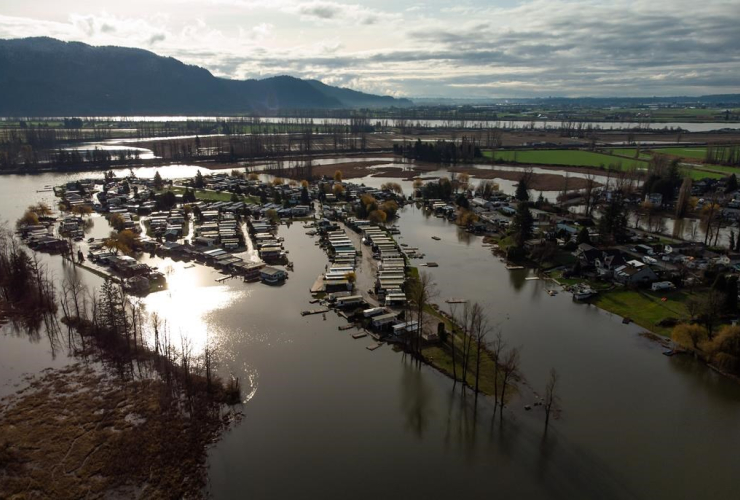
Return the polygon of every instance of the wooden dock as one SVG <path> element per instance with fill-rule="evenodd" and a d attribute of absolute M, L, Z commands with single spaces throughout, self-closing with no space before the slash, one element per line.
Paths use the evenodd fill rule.
<path fill-rule="evenodd" d="M 377 342 L 375 343 L 370 345 L 366 347 L 368 350 L 373 351 L 381 347 L 382 345 L 381 343 L 377 343 Z"/>
<path fill-rule="evenodd" d="M 505 265 L 506 269 L 511 271 L 514 270 L 521 270 L 525 269 L 524 266 L 518 265 Z"/>
<path fill-rule="evenodd" d="M 330 310 L 329 308 L 321 308 L 317 309 L 313 309 L 300 312 L 302 316 L 321 314 L 331 311 Z"/>
<path fill-rule="evenodd" d="M 358 332 L 351 335 L 353 339 L 357 339 L 362 338 L 367 336 L 367 333 L 363 331 L 364 332 Z"/>
<path fill-rule="evenodd" d="M 355 328 L 356 325 L 354 324 L 346 324 L 348 325 L 343 325 L 338 327 L 339 330 L 342 331 L 351 330 L 349 329 Z"/>

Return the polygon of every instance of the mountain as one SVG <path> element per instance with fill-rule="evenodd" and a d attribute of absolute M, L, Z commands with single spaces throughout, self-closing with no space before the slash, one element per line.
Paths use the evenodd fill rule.
<path fill-rule="evenodd" d="M 265 113 L 293 109 L 325 109 L 409 106 L 411 101 L 385 96 L 378 96 L 326 85 L 314 80 L 307 81 L 287 76 L 281 76 L 258 80 L 233 80 L 215 77 L 205 69 L 139 49 L 116 47 L 97 47 L 78 42 L 65 42 L 49 38 L 39 38 L 0 40 L 0 116 L 73 116 L 186 114 L 220 114 Z"/>

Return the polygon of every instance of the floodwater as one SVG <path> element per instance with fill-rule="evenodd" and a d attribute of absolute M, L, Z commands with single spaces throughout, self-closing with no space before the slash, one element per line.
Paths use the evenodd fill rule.
<path fill-rule="evenodd" d="M 640 329 L 594 307 L 572 302 L 568 293 L 548 296 L 546 282 L 525 280 L 527 271 L 508 271 L 479 239 L 410 205 L 400 212 L 401 242 L 417 247 L 441 267 L 427 269 L 437 282 L 439 304 L 449 297 L 469 298 L 484 305 L 491 323 L 500 328 L 509 345 L 522 347 L 522 370 L 528 385 L 506 410 L 503 419 L 492 419 L 491 401 L 483 397 L 475 413 L 470 395 L 465 400 L 449 379 L 429 367 L 419 367 L 386 345 L 373 352 L 365 349 L 371 340 L 355 339 L 336 328 L 345 322 L 333 314 L 302 317 L 299 311 L 310 308 L 308 289 L 328 261 L 300 223 L 279 227 L 295 269 L 284 286 L 276 287 L 232 281 L 217 284 L 214 270 L 165 260 L 158 264 L 169 272 L 170 289 L 145 298 L 148 311 L 161 311 L 168 319 L 170 332 L 189 341 L 196 353 L 207 341 L 218 347 L 219 372 L 239 376 L 244 388 L 244 420 L 211 449 L 209 459 L 209 492 L 216 498 L 437 498 L 451 496 L 522 498 L 634 498 L 657 499 L 693 498 L 736 499 L 736 459 L 740 441 L 740 386 L 685 356 L 664 357 L 659 346 L 638 335 Z M 53 360 L 43 336 L 30 342 L 5 327 L 0 334 L 0 377 L 7 391 L 21 369 L 31 372 L 64 362 L 62 353 Z M 53 195 L 34 191 L 72 178 L 98 175 L 83 174 L 0 177 L 0 215 L 13 222 L 28 204 Z M 526 413 L 522 407 L 533 402 L 531 390 L 542 393 L 552 366 L 560 372 L 562 414 L 544 436 L 541 408 Z M 58 257 L 47 257 L 48 266 L 61 277 L 64 271 Z M 85 272 L 85 281 L 94 287 L 100 279 Z M 106 231 L 104 219 L 95 218 L 96 231 Z"/>

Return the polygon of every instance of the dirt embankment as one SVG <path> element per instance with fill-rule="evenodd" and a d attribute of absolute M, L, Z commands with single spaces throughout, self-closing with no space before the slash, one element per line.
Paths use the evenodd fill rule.
<path fill-rule="evenodd" d="M 335 164 L 321 165 L 314 165 L 312 168 L 312 175 L 315 177 L 321 177 L 325 176 L 331 178 L 333 177 L 336 171 L 341 171 L 343 179 L 352 179 L 359 178 L 378 173 L 383 170 L 375 168 L 379 166 L 388 165 L 392 163 L 391 161 L 355 161 Z"/>
<path fill-rule="evenodd" d="M 529 179 L 528 188 L 539 191 L 562 191 L 567 187 L 568 191 L 584 189 L 588 186 L 588 180 L 583 178 L 575 177 L 570 177 L 566 179 L 565 175 L 554 174 L 532 173 L 528 174 L 523 171 L 497 170 L 484 170 L 471 167 L 467 168 L 464 167 L 451 170 L 458 173 L 465 173 L 472 177 L 479 179 L 500 179 L 518 182 L 527 174 Z M 599 182 L 594 182 L 593 187 L 601 186 Z"/>
<path fill-rule="evenodd" d="M 0 498 L 52 498 L 61 499 L 96 498 L 200 498 L 206 481 L 206 449 L 236 414 L 222 417 L 218 408 L 204 400 L 172 398 L 165 383 L 159 380 L 124 380 L 79 364 L 59 370 L 47 370 L 31 381 L 29 387 L 0 401 Z"/>

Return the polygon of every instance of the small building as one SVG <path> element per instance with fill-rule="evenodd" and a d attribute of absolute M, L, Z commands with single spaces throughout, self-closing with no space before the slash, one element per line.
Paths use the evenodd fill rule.
<path fill-rule="evenodd" d="M 283 283 L 287 277 L 287 272 L 283 270 L 272 267 L 267 266 L 262 268 L 260 272 L 260 278 L 262 281 L 264 283 L 273 285 Z"/>
<path fill-rule="evenodd" d="M 388 313 L 376 316 L 372 320 L 372 324 L 373 328 L 380 329 L 392 324 L 397 318 L 397 313 Z"/>
<path fill-rule="evenodd" d="M 358 306 L 364 303 L 364 298 L 360 295 L 351 295 L 343 297 L 338 297 L 335 303 L 336 307 L 341 308 L 354 306 Z"/>

